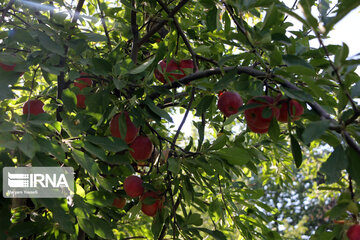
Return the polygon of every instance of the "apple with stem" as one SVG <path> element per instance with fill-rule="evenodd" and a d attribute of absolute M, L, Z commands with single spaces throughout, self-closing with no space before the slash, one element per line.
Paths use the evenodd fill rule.
<path fill-rule="evenodd" d="M 125 141 L 128 145 L 129 144 L 135 139 L 138 134 L 139 130 L 132 122 L 127 112 L 120 112 L 114 116 L 110 122 L 110 131 L 112 136 L 115 137 L 122 138 L 120 131 L 119 124 L 119 119 L 124 113 L 126 124 L 126 130 Z"/>
<path fill-rule="evenodd" d="M 243 101 L 240 95 L 236 92 L 228 91 L 229 92 L 225 92 L 220 95 L 219 98 L 217 106 L 220 111 L 227 117 L 237 113 L 240 106 L 241 107 L 243 105 Z"/>
<path fill-rule="evenodd" d="M 128 177 L 127 177 L 124 182 L 124 189 L 127 195 L 133 198 L 135 198 L 141 196 L 143 193 L 144 192 L 143 181 L 140 177 L 133 175 Z"/>
<path fill-rule="evenodd" d="M 116 207 L 117 208 L 121 209 L 125 206 L 126 202 L 126 199 L 122 197 L 118 197 L 116 198 L 115 198 L 112 204 L 112 206 Z"/>
<path fill-rule="evenodd" d="M 163 204 L 163 203 L 160 196 L 155 192 L 151 191 L 150 191 L 143 194 L 140 200 L 142 205 L 141 208 L 142 212 L 148 216 L 150 216 L 152 217 L 156 215 L 157 211 L 161 209 Z M 148 202 L 153 202 L 151 203 L 146 203 Z"/>
<path fill-rule="evenodd" d="M 290 115 L 290 120 L 293 121 L 299 120 L 301 115 L 304 113 L 304 109 L 302 105 L 297 101 L 293 99 L 289 100 L 283 100 L 279 102 L 280 108 L 280 112 L 278 117 L 277 120 L 281 122 L 288 122 L 288 118 Z"/>
<path fill-rule="evenodd" d="M 24 104 L 22 110 L 23 108 L 23 114 L 26 115 L 28 114 L 33 115 L 37 115 L 41 114 L 45 112 L 43 109 L 44 104 L 41 100 L 35 99 L 37 100 L 29 100 Z"/>
<path fill-rule="evenodd" d="M 249 109 L 245 109 L 245 118 L 249 127 L 250 130 L 257 133 L 265 133 L 267 132 L 270 125 L 271 121 L 274 117 L 278 118 L 280 112 L 278 108 L 276 107 L 276 103 L 272 97 L 268 96 L 258 96 L 250 99 L 247 103 L 248 104 L 257 104 L 259 105 Z"/>
<path fill-rule="evenodd" d="M 88 78 L 86 73 L 81 73 L 82 76 L 81 77 L 76 79 L 74 82 L 74 86 L 77 87 L 81 90 L 87 87 L 88 87 L 92 86 L 93 82 L 91 79 L 92 78 Z"/>
<path fill-rule="evenodd" d="M 194 65 L 192 60 L 182 60 L 178 62 L 174 60 L 170 60 L 169 62 L 164 61 L 166 60 L 161 60 L 159 63 L 161 70 L 160 72 L 157 68 L 154 72 L 156 79 L 163 83 L 167 83 L 167 81 L 164 75 L 165 74 L 167 74 L 168 78 L 171 82 L 178 80 L 186 76 L 189 71 L 193 69 Z"/>
<path fill-rule="evenodd" d="M 145 161 L 150 158 L 154 148 L 153 144 L 149 138 L 145 136 L 137 136 L 134 141 L 130 144 L 130 148 L 133 148 L 130 151 L 131 156 L 137 161 Z"/>

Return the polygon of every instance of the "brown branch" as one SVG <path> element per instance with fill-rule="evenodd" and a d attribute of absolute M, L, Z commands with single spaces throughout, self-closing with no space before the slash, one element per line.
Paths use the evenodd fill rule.
<path fill-rule="evenodd" d="M 194 100 L 195 92 L 196 88 L 194 86 L 192 89 L 190 100 L 187 108 L 183 118 L 181 122 L 173 139 L 172 145 L 171 147 L 172 151 L 174 151 L 177 138 L 178 138 L 180 133 L 183 126 L 186 121 L 186 120 L 191 108 L 193 100 Z"/>
<path fill-rule="evenodd" d="M 105 20 L 105 16 L 103 11 L 101 7 L 100 0 L 97 0 L 98 5 L 100 12 L 101 21 L 104 29 L 105 34 L 107 38 L 107 42 L 109 50 L 111 51 L 112 49 L 111 42 L 109 34 Z"/>
<path fill-rule="evenodd" d="M 4 9 L 2 9 L 2 16 L 0 20 L 0 24 L 2 24 L 8 11 L 12 6 L 15 2 L 15 0 L 10 0 Z"/>
<path fill-rule="evenodd" d="M 144 37 L 140 39 L 138 43 L 138 47 L 139 47 L 150 39 L 151 35 L 152 36 L 165 25 L 168 21 L 169 20 L 162 20 L 152 28 L 151 29 Z M 181 0 L 179 4 L 173 9 L 169 15 L 169 17 L 173 17 L 189 0 Z"/>
<path fill-rule="evenodd" d="M 138 43 L 139 41 L 139 35 L 138 26 L 136 20 L 137 16 L 136 18 L 137 12 L 133 9 L 137 9 L 136 8 L 135 0 L 132 0 L 131 2 L 133 10 L 132 8 L 131 13 L 131 29 L 133 36 L 132 46 L 131 57 L 132 60 L 136 65 L 137 61 L 137 57 L 140 46 Z"/>
<path fill-rule="evenodd" d="M 193 71 L 196 72 L 197 72 L 199 68 L 198 65 L 197 55 L 194 51 L 190 43 L 178 22 L 176 18 L 173 15 L 173 22 L 178 32 L 182 38 L 188 50 L 192 56 L 194 67 Z M 157 1 L 168 15 L 170 16 L 171 12 L 170 11 L 166 5 L 162 0 L 157 0 Z"/>
<path fill-rule="evenodd" d="M 62 93 L 63 91 L 66 87 L 65 79 L 65 75 L 64 71 L 61 71 L 57 79 L 57 99 L 62 99 Z M 80 12 L 83 7 L 84 1 L 86 0 L 79 0 L 74 15 L 72 19 L 72 23 L 76 23 L 80 15 Z M 64 49 L 64 57 L 61 57 L 60 60 L 59 66 L 60 68 L 64 68 L 66 63 L 67 58 L 66 58 L 68 51 L 69 46 L 65 44 Z M 57 120 L 60 121 L 62 120 L 60 114 L 61 110 L 62 112 L 62 108 L 61 106 L 57 108 L 56 113 Z M 67 40 L 71 40 L 71 35 L 67 36 Z M 76 27 L 74 26 L 70 29 L 72 30 Z"/>

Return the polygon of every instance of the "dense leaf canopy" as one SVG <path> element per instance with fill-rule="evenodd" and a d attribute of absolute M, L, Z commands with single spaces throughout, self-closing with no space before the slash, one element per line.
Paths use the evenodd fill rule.
<path fill-rule="evenodd" d="M 346 231 L 359 220 L 360 178 L 360 78 L 356 70 L 360 62 L 357 57 L 350 57 L 348 45 L 328 45 L 323 42 L 339 21 L 360 4 L 360 0 L 295 0 L 288 6 L 278 0 L 122 0 L 118 1 L 102 0 L 77 1 L 49 0 L 19 1 L 9 0 L 0 2 L 0 166 L 67 166 L 75 169 L 75 192 L 72 198 L 2 198 L 0 204 L 0 239 L 219 239 L 347 239 Z M 137 135 L 147 136 L 153 145 L 151 157 L 146 161 L 135 161 L 130 144 Z M 132 175 L 141 177 L 145 191 L 155 191 L 149 199 L 128 197 L 123 186 L 125 178 Z M 227 117 L 218 109 L 217 100 L 226 91 L 238 92 L 244 104 Z M 36 99 L 44 103 L 42 114 L 25 114 L 32 111 L 25 102 Z M 147 216 L 141 211 L 143 204 L 156 204 L 158 208 L 154 217 Z M 281 103 L 285 105 L 285 121 L 279 121 Z M 114 204 L 120 198 L 127 199 L 124 207 Z"/>

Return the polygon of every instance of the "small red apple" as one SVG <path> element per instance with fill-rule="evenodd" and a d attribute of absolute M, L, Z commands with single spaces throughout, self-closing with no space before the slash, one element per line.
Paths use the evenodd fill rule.
<path fill-rule="evenodd" d="M 78 94 L 76 95 L 77 99 L 77 106 L 78 108 L 82 108 L 84 109 L 86 108 L 85 101 L 86 98 L 85 95 L 81 94 Z"/>
<path fill-rule="evenodd" d="M 193 61 L 191 60 L 182 60 L 179 62 L 174 61 L 176 60 L 170 60 L 168 64 L 165 60 L 160 60 L 159 65 L 161 68 L 161 72 L 157 69 L 156 68 L 154 72 L 156 79 L 164 83 L 167 83 L 166 78 L 165 80 L 164 72 L 169 73 L 168 79 L 172 82 L 178 80 L 186 76 L 186 72 L 193 68 Z"/>
<path fill-rule="evenodd" d="M 116 198 L 115 198 L 112 204 L 112 206 L 116 207 L 117 208 L 121 209 L 125 206 L 126 202 L 126 199 L 122 197 L 118 197 Z"/>
<path fill-rule="evenodd" d="M 163 204 L 161 198 L 157 193 L 151 191 L 143 194 L 140 200 L 141 200 L 142 204 L 141 209 L 143 213 L 149 216 L 155 216 L 157 212 L 157 211 L 161 209 Z M 151 198 L 155 199 L 155 202 L 152 204 L 147 204 L 143 203 L 147 198 Z"/>
<path fill-rule="evenodd" d="M 0 67 L 5 71 L 10 72 L 8 71 L 13 71 L 16 66 L 16 64 L 10 65 L 5 64 L 0 62 Z"/>
<path fill-rule="evenodd" d="M 84 88 L 92 86 L 93 82 L 90 78 L 86 77 L 88 75 L 85 73 L 81 73 L 82 76 L 81 77 L 76 79 L 74 82 L 74 86 L 78 87 L 81 91 Z"/>
<path fill-rule="evenodd" d="M 130 118 L 127 112 L 124 112 L 126 121 L 126 131 L 125 142 L 128 144 L 130 144 L 136 137 L 139 131 L 139 128 L 138 128 L 132 123 Z M 123 114 L 120 112 L 113 117 L 110 123 L 110 129 L 111 135 L 115 137 L 122 138 L 120 133 L 119 124 L 119 117 Z"/>
<path fill-rule="evenodd" d="M 269 127 L 263 129 L 259 128 L 256 127 L 248 123 L 247 125 L 250 130 L 255 133 L 263 134 L 268 132 L 269 128 Z"/>
<path fill-rule="evenodd" d="M 26 115 L 28 114 L 33 115 L 38 115 L 45 112 L 44 111 L 43 109 L 44 103 L 40 100 L 28 100 L 23 106 L 23 114 Z"/>
<path fill-rule="evenodd" d="M 133 198 L 134 198 L 138 197 L 142 195 L 144 191 L 143 182 L 143 180 L 137 176 L 133 175 L 126 178 L 124 182 L 124 189 L 127 195 Z"/>
<path fill-rule="evenodd" d="M 130 146 L 133 150 L 132 152 L 130 149 L 130 153 L 133 158 L 137 161 L 145 161 L 150 158 L 153 151 L 154 147 L 152 143 L 148 137 L 144 136 L 137 136 L 134 141 L 130 144 Z"/>
<path fill-rule="evenodd" d="M 245 118 L 247 122 L 247 124 L 254 128 L 259 129 L 265 129 L 269 127 L 272 119 L 273 117 L 277 118 L 279 114 L 279 109 L 275 107 L 275 102 L 273 98 L 269 96 L 259 96 L 250 99 L 247 104 L 259 104 L 259 106 L 245 110 Z M 269 117 L 263 117 L 263 111 L 271 111 L 271 113 Z"/>
<path fill-rule="evenodd" d="M 240 106 L 241 107 L 243 105 L 243 101 L 241 97 L 237 92 L 233 92 L 229 91 L 229 92 L 222 93 L 219 98 L 218 103 L 217 105 L 219 110 L 227 117 L 237 113 Z"/>
<path fill-rule="evenodd" d="M 288 122 L 288 117 L 290 112 L 290 117 L 291 121 L 295 121 L 300 119 L 300 116 L 304 113 L 304 109 L 302 105 L 297 101 L 293 99 L 289 100 L 291 101 L 285 100 L 283 100 L 279 102 L 280 108 L 280 113 L 277 119 L 278 121 L 283 122 Z"/>
<path fill-rule="evenodd" d="M 348 240 L 360 240 L 360 225 L 358 224 L 352 226 L 348 229 L 347 233 L 347 237 L 350 239 Z"/>

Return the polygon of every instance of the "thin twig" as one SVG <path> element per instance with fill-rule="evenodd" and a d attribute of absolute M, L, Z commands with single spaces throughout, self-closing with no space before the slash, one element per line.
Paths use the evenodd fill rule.
<path fill-rule="evenodd" d="M 131 57 L 132 60 L 136 65 L 137 61 L 137 57 L 140 46 L 138 43 L 139 39 L 139 35 L 138 26 L 136 20 L 137 16 L 136 18 L 137 13 L 135 9 L 136 9 L 136 2 L 137 1 L 133 0 L 131 2 L 133 8 L 131 11 L 131 29 L 133 36 L 132 46 Z"/>
<path fill-rule="evenodd" d="M 15 2 L 15 0 L 10 0 L 9 2 L 3 10 L 2 8 L 2 16 L 0 20 L 0 24 L 2 24 L 8 11 L 12 6 Z"/>
<path fill-rule="evenodd" d="M 98 5 L 100 12 L 101 21 L 104 29 L 105 34 L 107 38 L 107 42 L 109 50 L 111 51 L 112 49 L 111 42 L 109 34 L 105 20 L 105 16 L 103 11 L 101 7 L 100 0 L 97 0 Z"/>

